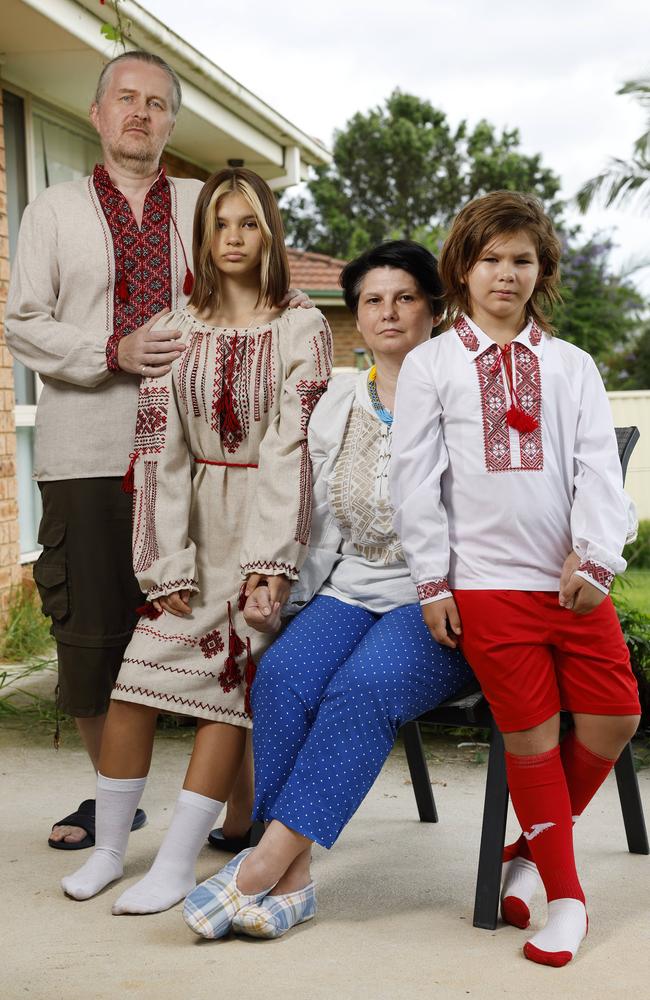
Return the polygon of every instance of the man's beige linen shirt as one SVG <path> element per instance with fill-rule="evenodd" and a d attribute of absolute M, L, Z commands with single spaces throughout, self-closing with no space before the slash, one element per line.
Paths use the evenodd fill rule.
<path fill-rule="evenodd" d="M 28 206 L 23 215 L 16 257 L 13 266 L 5 319 L 6 340 L 15 358 L 40 375 L 43 384 L 36 415 L 35 476 L 40 481 L 123 475 L 128 466 L 133 443 L 140 378 L 122 372 L 112 373 L 107 369 L 106 344 L 113 331 L 115 267 L 111 234 L 90 177 L 49 187 Z M 171 211 L 187 253 L 191 255 L 193 214 L 201 182 L 194 179 L 170 179 Z M 185 262 L 176 228 L 170 223 L 172 310 L 186 303 L 182 290 Z"/>

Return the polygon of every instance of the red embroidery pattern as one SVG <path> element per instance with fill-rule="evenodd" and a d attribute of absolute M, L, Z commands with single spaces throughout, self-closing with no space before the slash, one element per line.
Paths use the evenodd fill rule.
<path fill-rule="evenodd" d="M 137 686 L 127 685 L 117 682 L 114 687 L 114 691 L 122 691 L 126 693 L 138 694 L 142 696 L 156 699 L 170 703 L 179 704 L 194 708 L 212 712 L 223 715 L 227 715 L 244 719 L 249 719 L 246 713 L 196 700 L 161 692 L 157 692 Z"/>
<path fill-rule="evenodd" d="M 311 528 L 312 506 L 312 470 L 307 441 L 300 441 L 301 451 L 299 494 L 299 506 L 296 532 L 294 538 L 299 544 L 308 545 L 310 537 Z"/>
<path fill-rule="evenodd" d="M 521 409 L 536 420 L 537 426 L 533 431 L 521 433 L 519 437 L 521 469 L 525 471 L 543 471 L 543 453 L 541 419 L 541 374 L 539 360 L 523 343 L 514 343 L 515 356 L 514 369 L 516 373 L 516 392 Z"/>
<path fill-rule="evenodd" d="M 515 343 L 513 373 L 517 395 L 521 409 L 538 421 L 534 431 L 519 433 L 520 465 L 513 466 L 510 445 L 510 431 L 507 421 L 507 411 L 508 407 L 502 365 L 499 360 L 499 350 L 496 344 L 484 351 L 475 361 L 480 393 L 483 425 L 485 461 L 488 472 L 520 471 L 543 471 L 543 456 L 541 418 L 541 372 L 538 358 L 523 343 Z"/>
<path fill-rule="evenodd" d="M 141 382 L 139 394 L 135 436 L 135 450 L 141 455 L 146 454 L 161 453 L 165 440 L 169 399 L 169 389 L 164 386 L 159 386 L 154 379 L 148 379 Z"/>
<path fill-rule="evenodd" d="M 152 461 L 144 461 L 144 485 L 137 493 L 136 501 L 138 510 L 133 545 L 133 553 L 134 569 L 136 573 L 145 572 L 159 557 L 159 551 L 156 530 L 157 469 L 157 463 Z"/>
<path fill-rule="evenodd" d="M 215 656 L 220 652 L 224 650 L 224 642 L 220 631 L 215 629 L 201 638 L 198 643 L 205 658 L 211 658 Z"/>
<path fill-rule="evenodd" d="M 500 364 L 494 364 L 498 359 L 498 348 L 496 344 L 478 357 L 475 361 L 479 384 L 483 423 L 485 459 L 488 472 L 510 471 L 511 465 L 509 430 L 506 419 L 507 405 L 504 383 Z"/>
<path fill-rule="evenodd" d="M 148 593 L 148 599 L 152 600 L 183 589 L 198 589 L 197 582 L 195 579 L 187 579 L 185 578 L 172 581 L 163 581 L 162 583 L 151 588 Z"/>
<path fill-rule="evenodd" d="M 224 449 L 232 454 L 237 450 L 248 433 L 249 423 L 249 401 L 250 381 L 254 350 L 250 352 L 249 338 L 236 332 L 233 338 L 224 333 L 217 333 L 217 345 L 215 351 L 215 374 L 213 392 L 211 428 L 219 434 Z"/>
<path fill-rule="evenodd" d="M 163 633 L 147 625 L 138 624 L 133 632 L 140 632 L 162 642 L 175 642 L 183 644 L 191 648 L 195 647 L 197 643 L 196 639 L 192 637 L 178 634 L 169 634 Z"/>
<path fill-rule="evenodd" d="M 243 575 L 247 576 L 252 573 L 269 573 L 273 575 L 279 575 L 283 574 L 292 579 L 298 579 L 298 569 L 291 564 L 279 562 L 271 561 L 256 560 L 245 564 L 240 567 Z"/>
<path fill-rule="evenodd" d="M 310 342 L 310 346 L 317 375 L 323 377 L 329 377 L 332 369 L 332 339 L 330 329 L 325 320 L 325 328 L 312 338 Z"/>
<path fill-rule="evenodd" d="M 590 561 L 585 561 L 579 566 L 578 571 L 590 576 L 594 581 L 609 590 L 616 575 L 605 567 Z"/>
<path fill-rule="evenodd" d="M 535 322 L 533 321 L 529 335 L 529 339 L 531 346 L 537 346 L 541 342 L 542 336 L 542 332 Z"/>
<path fill-rule="evenodd" d="M 429 600 L 444 594 L 451 596 L 451 591 L 448 582 L 446 578 L 442 578 L 434 581 L 422 583 L 417 585 L 417 590 L 419 601 Z"/>
<path fill-rule="evenodd" d="M 113 184 L 104 166 L 96 165 L 93 174 L 93 183 L 112 238 L 115 275 L 113 302 L 113 330 L 106 347 L 107 365 L 112 372 L 120 369 L 117 363 L 117 345 L 120 339 L 144 323 L 159 311 L 171 309 L 172 305 L 169 226 L 171 213 L 171 193 L 163 170 L 146 195 L 141 226 L 138 226 L 126 198 Z"/>
<path fill-rule="evenodd" d="M 195 334 L 192 350 L 193 358 L 193 363 L 190 378 L 190 394 L 192 405 L 192 412 L 195 417 L 201 416 L 201 412 L 197 392 L 197 380 L 201 358 L 204 334 L 200 331 Z M 201 367 L 205 372 L 205 364 Z"/>
<path fill-rule="evenodd" d="M 465 319 L 462 315 L 456 321 L 454 326 L 461 341 L 467 350 L 474 352 L 478 350 L 479 346 L 479 342 L 478 338 Z"/>
<path fill-rule="evenodd" d="M 272 348 L 272 330 L 269 328 L 260 334 L 258 340 L 258 348 L 253 389 L 253 417 L 256 423 L 260 421 L 262 412 L 267 413 L 273 401 L 274 389 L 274 370 Z"/>
<path fill-rule="evenodd" d="M 192 668 L 176 667 L 142 659 L 125 657 L 123 662 L 135 664 L 154 669 L 187 676 L 216 677 L 215 673 L 210 671 Z"/>
<path fill-rule="evenodd" d="M 309 421 L 312 413 L 318 401 L 327 388 L 327 379 L 310 381 L 306 380 L 299 380 L 295 386 L 299 396 L 301 407 L 301 431 L 306 437 Z"/>

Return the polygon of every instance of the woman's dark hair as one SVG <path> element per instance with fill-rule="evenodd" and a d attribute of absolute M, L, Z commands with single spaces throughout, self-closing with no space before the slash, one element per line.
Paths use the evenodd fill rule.
<path fill-rule="evenodd" d="M 429 301 L 433 316 L 439 315 L 443 310 L 442 305 L 443 287 L 438 272 L 437 261 L 433 254 L 421 244 L 408 240 L 386 241 L 367 251 L 348 263 L 342 270 L 339 280 L 347 307 L 356 317 L 362 282 L 368 272 L 377 268 L 387 267 L 404 270 L 412 276 Z"/>

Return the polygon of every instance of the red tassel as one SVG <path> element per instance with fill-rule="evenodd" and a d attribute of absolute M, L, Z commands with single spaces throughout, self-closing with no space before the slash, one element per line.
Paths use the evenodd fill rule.
<path fill-rule="evenodd" d="M 250 640 L 247 636 L 246 644 L 247 652 L 247 658 L 244 675 L 246 687 L 244 709 L 251 719 L 253 716 L 251 700 L 251 688 L 256 674 L 257 666 L 252 657 Z"/>
<path fill-rule="evenodd" d="M 229 655 L 226 660 L 223 669 L 218 676 L 218 680 L 224 692 L 228 693 L 236 688 L 241 683 L 241 676 L 235 660 L 233 656 Z"/>
<path fill-rule="evenodd" d="M 535 430 L 539 426 L 537 421 L 534 417 L 527 413 L 513 403 L 507 411 L 506 419 L 509 426 L 521 433 L 529 433 Z"/>
<path fill-rule="evenodd" d="M 240 435 L 241 427 L 240 422 L 235 412 L 233 403 L 231 386 L 227 386 L 226 390 L 221 398 L 220 403 L 222 414 L 222 429 L 224 433 L 234 436 Z"/>
<path fill-rule="evenodd" d="M 146 603 L 136 608 L 135 613 L 140 617 L 151 620 L 155 620 L 162 615 L 163 611 L 156 609 L 151 602 L 146 602 Z"/>
<path fill-rule="evenodd" d="M 190 296 L 193 290 L 194 286 L 194 277 L 191 271 L 187 265 L 182 288 L 184 295 Z"/>
<path fill-rule="evenodd" d="M 135 489 L 134 484 L 134 467 L 139 457 L 139 452 L 137 451 L 130 454 L 130 464 L 123 478 L 121 488 L 124 493 L 129 494 L 133 494 Z"/>
<path fill-rule="evenodd" d="M 240 588 L 238 600 L 238 610 L 241 612 L 244 608 L 247 600 L 245 592 L 246 590 L 246 582 L 243 582 Z"/>
<path fill-rule="evenodd" d="M 123 275 L 119 280 L 117 287 L 118 297 L 120 301 L 124 303 L 129 301 L 129 290 L 125 275 Z"/>
<path fill-rule="evenodd" d="M 237 634 L 232 621 L 231 605 L 229 601 L 228 604 L 229 634 L 229 655 L 236 657 L 244 651 L 245 647 L 244 643 Z"/>

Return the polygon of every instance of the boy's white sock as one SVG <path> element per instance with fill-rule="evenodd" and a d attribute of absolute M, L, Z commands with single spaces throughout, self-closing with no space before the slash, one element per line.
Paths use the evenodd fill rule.
<path fill-rule="evenodd" d="M 113 914 L 140 914 L 162 912 L 186 897 L 196 885 L 195 866 L 198 854 L 224 805 L 223 803 L 183 788 L 179 796 L 169 828 L 151 868 L 145 877 L 122 894 L 112 907 Z"/>
<path fill-rule="evenodd" d="M 570 898 L 552 900 L 548 905 L 548 918 L 545 927 L 531 938 L 524 946 L 524 954 L 528 959 L 537 963 L 557 967 L 565 965 L 574 957 L 588 930 L 588 921 L 585 905 L 579 900 Z"/>
<path fill-rule="evenodd" d="M 523 929 L 528 928 L 530 921 L 530 903 L 537 889 L 541 884 L 537 866 L 530 860 L 518 856 L 503 864 L 503 878 L 501 896 L 501 911 L 503 919 L 508 923 Z"/>
<path fill-rule="evenodd" d="M 146 782 L 146 777 L 129 779 L 111 779 L 98 773 L 96 797 L 96 845 L 92 855 L 82 867 L 72 874 L 62 879 L 61 885 L 66 894 L 78 900 L 89 899 L 111 882 L 121 877 L 123 873 L 123 861 L 133 820 Z"/>

